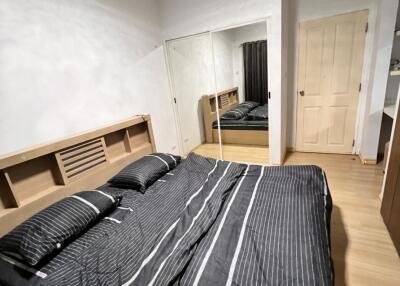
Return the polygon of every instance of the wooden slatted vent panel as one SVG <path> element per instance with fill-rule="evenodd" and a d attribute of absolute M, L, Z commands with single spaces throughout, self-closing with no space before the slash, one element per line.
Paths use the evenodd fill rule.
<path fill-rule="evenodd" d="M 70 180 L 81 175 L 90 171 L 100 165 L 106 163 L 107 159 L 106 157 L 104 145 L 101 138 L 100 138 L 80 144 L 64 150 L 59 153 L 60 161 L 66 177 Z"/>
<path fill-rule="evenodd" d="M 229 105 L 229 95 L 227 94 L 225 94 L 221 96 L 221 103 L 223 109 L 224 107 Z"/>

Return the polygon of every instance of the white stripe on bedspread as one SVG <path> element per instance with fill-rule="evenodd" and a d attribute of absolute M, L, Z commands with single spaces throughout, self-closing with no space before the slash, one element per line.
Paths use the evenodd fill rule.
<path fill-rule="evenodd" d="M 152 286 L 163 268 L 167 260 L 171 257 L 174 252 L 178 247 L 181 242 L 191 230 L 197 220 L 203 212 L 205 210 L 207 203 L 213 195 L 215 191 L 226 174 L 232 163 L 230 162 L 227 166 L 223 174 L 219 179 L 213 188 L 210 193 L 206 198 L 201 208 L 194 218 L 193 219 L 189 227 L 185 233 L 179 239 L 171 252 L 164 260 L 159 267 L 148 286 Z"/>
<path fill-rule="evenodd" d="M 256 183 L 251 199 L 245 215 L 240 234 L 239 239 L 230 268 L 228 276 L 228 281 L 227 279 L 226 285 L 231 285 L 236 265 L 243 240 L 244 235 L 247 221 L 251 211 L 258 188 L 261 179 L 264 173 L 265 168 L 264 166 L 261 170 L 261 174 Z"/>
<path fill-rule="evenodd" d="M 246 170 L 238 185 L 235 190 L 233 195 L 229 203 L 221 221 L 218 227 L 218 229 L 214 237 L 210 247 L 207 252 L 204 258 L 197 274 L 194 282 L 193 285 L 197 285 L 203 272 L 209 258 L 212 252 L 216 242 L 223 227 L 227 216 L 234 201 L 238 192 L 239 191 L 244 180 L 248 172 L 249 168 L 249 166 L 247 166 Z"/>
<path fill-rule="evenodd" d="M 153 250 L 148 257 L 145 258 L 140 267 L 134 275 L 125 283 L 121 286 L 127 286 L 133 283 L 144 267 L 149 263 L 152 258 L 156 253 L 158 249 L 164 240 L 168 235 L 176 226 L 180 220 L 180 218 L 178 218 L 170 227 Z M 214 167 L 208 174 L 206 179 L 204 183 L 199 189 L 199 190 L 192 195 L 189 199 L 186 204 L 186 208 L 190 203 L 202 190 L 203 190 L 204 186 L 208 181 L 212 173 L 216 170 L 219 160 L 217 160 Z M 221 178 L 224 176 L 222 174 Z"/>

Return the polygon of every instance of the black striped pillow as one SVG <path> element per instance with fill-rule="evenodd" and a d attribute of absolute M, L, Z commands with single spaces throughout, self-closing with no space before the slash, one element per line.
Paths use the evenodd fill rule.
<path fill-rule="evenodd" d="M 257 121 L 267 120 L 268 118 L 268 105 L 262 105 L 264 106 L 259 106 L 249 112 L 247 119 L 248 120 L 259 120 Z"/>
<path fill-rule="evenodd" d="M 260 103 L 252 101 L 246 101 L 240 104 L 239 105 L 239 106 L 244 107 L 246 107 L 251 110 L 261 105 L 260 104 Z"/>
<path fill-rule="evenodd" d="M 237 106 L 237 107 L 223 114 L 221 117 L 222 120 L 238 120 L 246 116 L 250 110 L 248 107 L 244 106 Z"/>
<path fill-rule="evenodd" d="M 122 197 L 118 195 L 111 194 L 100 191 L 83 191 L 72 196 L 65 198 L 43 210 L 30 218 L 0 239 L 0 251 L 5 254 L 21 260 L 32 266 L 34 266 L 45 257 L 51 254 L 56 250 L 61 248 L 66 244 L 81 234 L 86 229 L 95 222 L 104 216 L 118 205 Z"/>
<path fill-rule="evenodd" d="M 137 161 L 129 165 L 122 170 L 108 182 L 113 186 L 121 188 L 126 188 L 139 190 L 144 193 L 147 188 L 161 177 L 174 168 L 180 163 L 181 157 L 173 155 L 162 153 L 155 153 L 153 154 L 144 156 L 144 157 Z"/>

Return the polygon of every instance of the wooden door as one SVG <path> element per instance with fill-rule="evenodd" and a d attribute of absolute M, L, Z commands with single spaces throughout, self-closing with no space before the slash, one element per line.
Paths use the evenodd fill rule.
<path fill-rule="evenodd" d="M 296 150 L 310 152 L 337 153 L 352 153 L 354 142 L 355 126 L 364 52 L 365 37 L 368 17 L 368 10 L 300 23 L 299 61 L 298 66 L 298 102 Z"/>
<path fill-rule="evenodd" d="M 397 107 L 395 115 L 390 147 L 387 167 L 384 182 L 384 191 L 381 212 L 382 216 L 397 250 L 400 256 L 400 124 L 399 103 L 400 93 L 399 91 Z"/>

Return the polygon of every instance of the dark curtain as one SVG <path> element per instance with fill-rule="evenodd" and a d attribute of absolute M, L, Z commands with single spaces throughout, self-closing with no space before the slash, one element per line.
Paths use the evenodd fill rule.
<path fill-rule="evenodd" d="M 265 39 L 264 41 L 260 41 L 245 43 L 243 45 L 244 70 L 245 92 L 245 101 L 254 101 L 258 102 L 262 105 L 268 102 L 268 78 L 267 55 L 267 42 Z"/>

